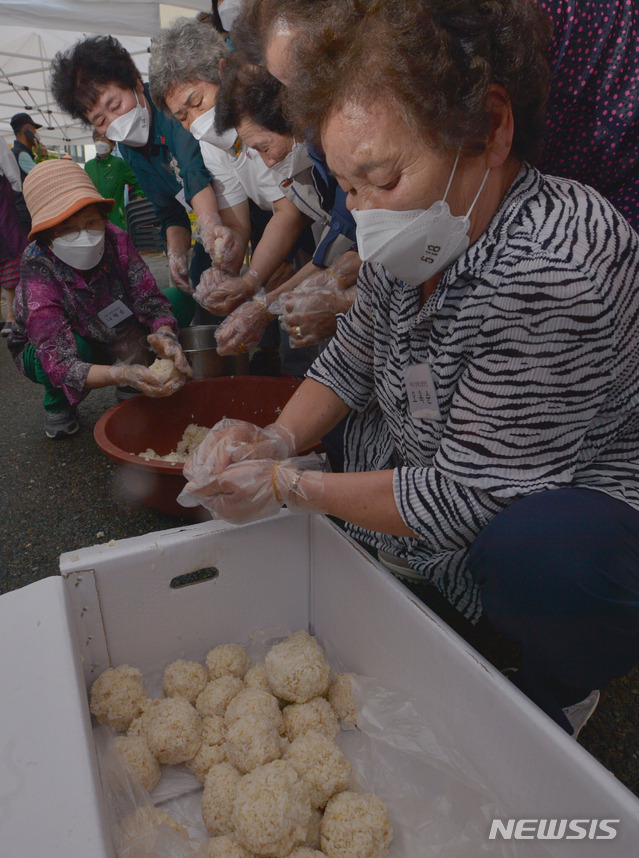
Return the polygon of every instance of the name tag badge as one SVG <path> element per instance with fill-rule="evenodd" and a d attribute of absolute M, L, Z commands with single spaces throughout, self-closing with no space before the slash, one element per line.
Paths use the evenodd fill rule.
<path fill-rule="evenodd" d="M 441 420 L 441 415 L 438 404 L 435 386 L 430 366 L 426 363 L 410 366 L 406 375 L 406 385 L 408 401 L 411 415 L 417 418 L 435 420 Z"/>
<path fill-rule="evenodd" d="M 109 328 L 114 328 L 121 322 L 134 314 L 119 298 L 109 306 L 98 312 L 99 319 Z"/>

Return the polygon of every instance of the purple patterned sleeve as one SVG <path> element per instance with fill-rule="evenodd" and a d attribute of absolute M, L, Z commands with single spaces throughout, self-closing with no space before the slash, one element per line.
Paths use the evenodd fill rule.
<path fill-rule="evenodd" d="M 27 259 L 22 266 L 19 294 L 20 306 L 16 307 L 16 317 L 26 314 L 26 333 L 28 340 L 34 347 L 39 360 L 52 383 L 63 390 L 71 405 L 77 404 L 83 397 L 83 390 L 90 365 L 79 359 L 77 347 L 65 307 L 64 295 L 60 288 L 60 282 L 53 276 L 47 276 L 49 268 L 51 275 L 55 266 L 42 265 L 42 259 L 32 266 Z"/>

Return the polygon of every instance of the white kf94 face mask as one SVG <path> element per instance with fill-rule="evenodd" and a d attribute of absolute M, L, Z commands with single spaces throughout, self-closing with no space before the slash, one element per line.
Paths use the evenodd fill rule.
<path fill-rule="evenodd" d="M 381 209 L 353 211 L 356 227 L 358 252 L 362 260 L 381 263 L 391 274 L 410 285 L 416 286 L 426 281 L 455 261 L 469 246 L 470 215 L 484 187 L 490 168 L 486 172 L 476 196 L 465 216 L 453 216 L 446 200 L 459 158 L 458 152 L 443 199 L 436 202 L 427 209 L 396 211 Z"/>
<path fill-rule="evenodd" d="M 313 163 L 308 153 L 308 149 L 306 143 L 294 142 L 291 152 L 286 155 L 283 159 L 272 166 L 271 169 L 277 173 L 283 178 L 292 178 L 307 168 L 312 166 Z"/>
<path fill-rule="evenodd" d="M 51 245 L 52 252 L 63 262 L 73 268 L 84 271 L 89 270 L 97 265 L 103 256 L 105 241 L 105 230 L 88 230 L 80 230 L 77 235 L 59 237 L 52 240 Z"/>
<path fill-rule="evenodd" d="M 104 136 L 115 142 L 120 142 L 133 147 L 142 147 L 148 142 L 151 123 L 151 118 L 148 110 L 144 104 L 139 101 L 137 92 L 135 92 L 136 106 L 126 113 L 114 119 L 108 127 Z"/>
<path fill-rule="evenodd" d="M 199 141 L 203 141 L 222 149 L 229 150 L 233 148 L 238 135 L 234 128 L 229 129 L 221 134 L 218 134 L 215 129 L 215 107 L 213 107 L 196 118 L 190 125 L 190 133 Z"/>

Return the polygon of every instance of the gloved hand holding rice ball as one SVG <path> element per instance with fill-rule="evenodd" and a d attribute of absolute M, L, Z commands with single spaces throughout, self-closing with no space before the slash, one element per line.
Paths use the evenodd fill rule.
<path fill-rule="evenodd" d="M 286 426 L 275 423 L 262 428 L 246 422 L 224 418 L 215 425 L 184 465 L 184 476 L 189 481 L 177 499 L 185 507 L 201 505 L 206 507 L 215 517 L 238 523 L 246 523 L 277 513 L 285 503 L 292 510 L 312 500 L 315 511 L 321 510 L 323 489 L 320 459 L 315 454 L 293 457 L 296 446 L 295 436 Z M 304 474 L 304 486 L 300 484 Z"/>
<path fill-rule="evenodd" d="M 148 367 L 141 364 L 117 365 L 108 368 L 108 375 L 118 386 L 127 385 L 148 396 L 157 398 L 171 395 L 181 388 L 193 373 L 175 334 L 169 327 L 161 328 L 147 336 L 147 342 L 159 357 Z"/>

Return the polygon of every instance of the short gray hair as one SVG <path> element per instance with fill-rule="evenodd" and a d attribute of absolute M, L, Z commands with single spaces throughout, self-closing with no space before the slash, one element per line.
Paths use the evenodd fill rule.
<path fill-rule="evenodd" d="M 223 36 L 210 26 L 190 18 L 178 18 L 171 27 L 160 31 L 152 40 L 150 51 L 151 55 L 149 66 L 149 82 L 151 97 L 157 108 L 170 116 L 171 112 L 166 103 L 166 95 L 176 86 L 195 80 L 201 80 L 216 84 L 220 84 L 219 60 L 229 55 L 229 49 Z"/>

